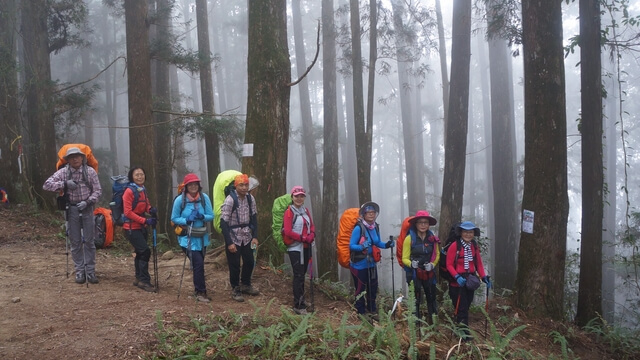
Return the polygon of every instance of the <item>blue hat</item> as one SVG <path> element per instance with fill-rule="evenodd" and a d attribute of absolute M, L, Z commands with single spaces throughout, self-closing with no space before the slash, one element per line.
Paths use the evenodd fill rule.
<path fill-rule="evenodd" d="M 367 202 L 361 206 L 360 211 L 360 215 L 363 216 L 364 216 L 365 213 L 370 211 L 374 211 L 378 214 L 380 209 L 378 204 L 374 202 Z"/>
<path fill-rule="evenodd" d="M 459 229 L 468 230 L 473 230 L 474 232 L 474 236 L 480 236 L 480 230 L 473 222 L 469 221 L 465 221 L 461 223 L 458 226 Z"/>

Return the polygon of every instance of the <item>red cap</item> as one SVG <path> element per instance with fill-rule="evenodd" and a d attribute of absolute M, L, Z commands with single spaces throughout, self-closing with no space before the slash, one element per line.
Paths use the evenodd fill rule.
<path fill-rule="evenodd" d="M 301 186 L 294 186 L 291 191 L 292 196 L 301 195 L 306 195 L 304 188 Z"/>
<path fill-rule="evenodd" d="M 188 173 L 190 174 L 185 175 L 183 182 L 184 186 L 188 185 L 190 183 L 196 182 L 200 182 L 200 180 L 197 175 L 193 173 Z"/>

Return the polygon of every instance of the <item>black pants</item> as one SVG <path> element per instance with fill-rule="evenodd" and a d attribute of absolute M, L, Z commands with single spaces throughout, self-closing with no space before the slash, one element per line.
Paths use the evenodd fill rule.
<path fill-rule="evenodd" d="M 294 308 L 305 308 L 304 303 L 304 292 L 305 279 L 304 279 L 309 263 L 311 252 L 311 248 L 304 248 L 302 256 L 303 256 L 303 261 L 300 260 L 301 253 L 297 251 L 289 251 L 288 253 L 292 267 L 293 277 L 293 286 Z"/>
<path fill-rule="evenodd" d="M 468 328 L 469 322 L 469 308 L 473 301 L 474 295 L 475 290 L 470 290 L 465 287 L 456 287 L 449 284 L 449 294 L 452 301 L 453 305 L 456 310 L 456 321 L 460 324 L 464 324 L 466 327 L 465 333 L 469 334 Z"/>
<path fill-rule="evenodd" d="M 182 247 L 182 251 L 187 254 L 191 263 L 192 268 L 193 272 L 193 280 L 195 292 L 205 294 L 207 293 L 206 287 L 204 265 L 204 251 L 187 251 L 188 248 Z"/>
<path fill-rule="evenodd" d="M 237 253 L 231 253 L 225 245 L 225 250 L 227 258 L 230 276 L 230 283 L 232 288 L 238 287 L 241 283 L 247 286 L 251 286 L 251 278 L 254 266 L 253 250 L 251 248 L 251 241 L 245 245 L 236 245 Z M 242 259 L 242 270 L 240 266 Z"/>
<path fill-rule="evenodd" d="M 135 274 L 137 280 L 144 283 L 150 284 L 150 275 L 148 269 L 148 265 L 151 254 L 150 248 L 147 243 L 147 231 L 144 229 L 126 230 L 125 232 L 125 236 L 133 247 L 136 255 L 134 262 Z"/>

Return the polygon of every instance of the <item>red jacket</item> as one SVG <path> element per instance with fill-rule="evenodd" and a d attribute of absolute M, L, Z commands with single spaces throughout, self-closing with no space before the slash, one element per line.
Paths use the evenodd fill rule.
<path fill-rule="evenodd" d="M 291 204 L 285 211 L 283 215 L 283 241 L 287 246 L 291 245 L 295 241 L 302 241 L 302 235 L 295 232 L 292 229 L 294 217 L 293 212 L 290 208 Z M 302 232 L 305 236 L 304 247 L 307 248 L 309 244 L 313 242 L 315 238 L 315 226 L 312 219 L 308 209 L 305 207 L 305 211 L 310 221 L 310 226 L 307 222 L 303 222 L 303 227 Z M 310 233 L 308 234 L 309 225 L 310 227 Z"/>
<path fill-rule="evenodd" d="M 474 242 L 472 242 L 471 247 L 474 260 L 470 262 L 468 271 L 465 270 L 464 265 L 464 253 L 463 248 L 458 249 L 458 240 L 450 245 L 447 251 L 446 262 L 447 271 L 452 275 L 453 279 L 450 283 L 451 286 L 457 287 L 459 286 L 455 278 L 459 274 L 464 274 L 465 272 L 474 273 L 477 271 L 481 279 L 485 277 L 486 275 L 478 245 Z M 458 253 L 457 262 L 454 264 L 456 260 L 456 252 Z"/>
<path fill-rule="evenodd" d="M 144 190 L 138 191 L 138 201 L 136 207 L 132 211 L 133 200 L 134 202 L 134 194 L 132 188 L 126 188 L 122 196 L 123 202 L 123 211 L 125 216 L 128 220 L 123 225 L 123 229 L 130 230 L 142 229 L 145 225 L 146 218 L 143 216 L 145 212 L 148 212 L 151 207 L 148 201 L 146 193 Z M 138 189 L 144 189 L 139 187 Z"/>

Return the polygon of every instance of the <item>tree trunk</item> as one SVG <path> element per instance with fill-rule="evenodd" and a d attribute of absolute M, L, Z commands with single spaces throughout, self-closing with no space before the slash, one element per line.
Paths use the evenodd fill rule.
<path fill-rule="evenodd" d="M 53 84 L 51 80 L 51 72 L 48 42 L 47 15 L 47 4 L 45 0 L 30 0 L 22 2 L 22 32 L 25 60 L 29 66 L 25 66 L 26 81 L 25 85 L 26 103 L 26 115 L 29 125 L 29 141 L 27 149 L 28 162 L 27 171 L 30 176 L 30 186 L 33 190 L 38 204 L 49 210 L 54 209 L 54 196 L 49 192 L 43 190 L 42 185 L 45 181 L 55 170 L 55 165 L 57 161 L 57 149 L 55 141 L 54 114 L 54 107 L 52 102 Z"/>
<path fill-rule="evenodd" d="M 299 91 L 302 129 L 302 142 L 304 149 L 308 178 L 309 196 L 311 203 L 316 228 L 320 229 L 322 226 L 322 196 L 320 184 L 320 175 L 317 162 L 316 145 L 316 141 L 313 131 L 313 125 L 309 91 L 308 81 L 305 77 L 297 86 Z M 302 75 L 306 70 L 305 50 L 302 26 L 302 19 L 300 5 L 301 0 L 292 0 L 292 18 L 295 43 L 296 65 L 298 77 Z"/>
<path fill-rule="evenodd" d="M 270 233 L 271 215 L 270 210 L 274 199 L 286 192 L 286 178 L 289 130 L 290 74 L 290 64 L 287 40 L 286 7 L 286 0 L 248 1 L 249 18 L 248 47 L 248 88 L 247 117 L 245 133 L 245 145 L 253 145 L 253 154 L 244 157 L 242 167 L 244 173 L 255 175 L 261 184 L 255 192 L 258 208 L 258 233 L 260 241 L 265 241 Z M 263 242 L 270 247 L 260 252 L 262 256 L 280 256 L 279 251 L 273 242 Z"/>
<path fill-rule="evenodd" d="M 19 170 L 19 146 L 21 142 L 15 141 L 21 135 L 20 116 L 17 98 L 18 93 L 17 80 L 16 43 L 17 13 L 17 4 L 15 0 L 0 0 L 0 25 L 0 135 L 0 152 L 2 160 L 0 164 L 0 183 L 8 192 L 10 202 L 26 202 L 27 199 L 21 198 L 18 192 L 22 192 L 23 185 Z"/>
<path fill-rule="evenodd" d="M 352 57 L 353 103 L 354 115 L 356 155 L 357 161 L 358 188 L 359 200 L 360 204 L 371 200 L 371 188 L 370 184 L 371 162 L 371 143 L 365 127 L 365 121 L 362 72 L 363 68 L 362 61 L 360 19 L 359 0 L 350 0 L 350 21 L 351 35 Z"/>
<path fill-rule="evenodd" d="M 439 229 L 446 232 L 454 222 L 461 220 L 464 186 L 468 121 L 469 91 L 471 15 L 471 0 L 454 0 L 453 9 L 452 48 L 451 77 L 449 108 L 449 115 L 445 127 L 445 157 L 444 172 Z"/>
<path fill-rule="evenodd" d="M 513 99 L 511 82 L 510 71 L 505 71 L 509 66 L 510 58 L 508 45 L 506 41 L 490 34 L 489 43 L 490 76 L 491 90 L 491 126 L 494 206 L 495 231 L 493 237 L 495 241 L 495 262 L 494 260 L 496 286 L 513 290 L 515 284 L 517 264 L 516 259 L 519 231 L 518 227 L 517 192 L 517 178 L 515 140 L 515 117 L 513 111 L 513 105 L 505 99 Z M 488 22 L 492 22 L 496 14 L 488 13 Z"/>
<path fill-rule="evenodd" d="M 600 2 L 596 0 L 579 0 L 580 24 L 581 110 L 581 127 L 582 141 L 581 145 L 582 171 L 582 214 L 580 264 L 580 274 L 576 320 L 577 325 L 584 326 L 591 320 L 598 317 L 602 314 L 602 251 L 603 197 L 604 173 L 602 153 L 603 140 L 602 119 L 603 114 L 602 103 Z"/>
<path fill-rule="evenodd" d="M 126 31 L 127 65 L 129 124 L 130 167 L 141 166 L 145 167 L 146 177 L 145 186 L 150 199 L 157 201 L 158 197 L 156 186 L 156 176 L 154 158 L 155 151 L 151 100 L 151 78 L 148 35 L 149 31 L 147 15 L 148 9 L 146 1 L 130 0 L 124 0 Z"/>
<path fill-rule="evenodd" d="M 337 235 L 338 211 L 338 133 L 336 55 L 336 33 L 334 19 L 334 5 L 333 0 L 322 0 L 322 17 L 323 91 L 324 137 L 323 148 L 323 157 L 324 161 L 323 172 L 323 196 L 321 241 L 316 242 L 318 253 L 318 275 L 328 274 L 328 280 L 338 281 L 336 251 L 337 251 L 335 239 Z"/>
<path fill-rule="evenodd" d="M 436 0 L 435 4 L 436 10 L 436 18 L 437 20 L 439 45 L 438 49 L 440 64 L 440 69 L 442 84 L 443 103 L 444 115 L 444 132 L 446 132 L 446 126 L 448 122 L 449 102 L 449 96 L 450 94 L 447 62 L 446 43 L 440 0 Z"/>
<path fill-rule="evenodd" d="M 532 233 L 522 231 L 521 235 L 516 283 L 517 305 L 533 317 L 547 316 L 557 320 L 564 319 L 564 280 L 568 213 L 567 174 L 566 112 L 561 1 L 543 3 L 526 0 L 522 5 L 525 113 L 525 136 L 524 185 L 522 209 L 534 212 Z M 542 248 L 545 256 L 533 256 L 540 253 Z"/>

